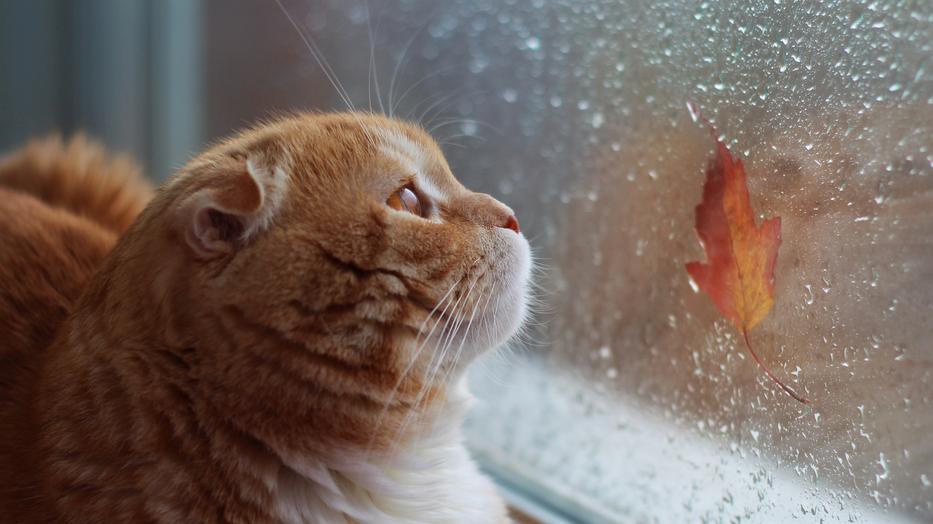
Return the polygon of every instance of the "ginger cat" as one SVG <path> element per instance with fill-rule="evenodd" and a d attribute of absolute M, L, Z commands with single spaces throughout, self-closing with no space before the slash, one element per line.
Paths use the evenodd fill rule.
<path fill-rule="evenodd" d="M 227 522 L 276 523 L 505 522 L 506 510 L 490 481 L 480 474 L 461 443 L 460 421 L 470 401 L 462 372 L 475 356 L 514 335 L 526 315 L 531 252 L 511 210 L 489 196 L 470 192 L 456 181 L 436 143 L 418 127 L 382 116 L 352 114 L 296 115 L 253 128 L 206 150 L 166 183 L 110 251 L 127 218 L 149 197 L 127 176 L 117 199 L 125 213 L 101 212 L 102 200 L 54 198 L 10 175 L 10 165 L 0 171 L 0 183 L 17 191 L 3 190 L 0 205 L 0 319 L 21 334 L 0 340 L 0 513 L 4 522 Z"/>

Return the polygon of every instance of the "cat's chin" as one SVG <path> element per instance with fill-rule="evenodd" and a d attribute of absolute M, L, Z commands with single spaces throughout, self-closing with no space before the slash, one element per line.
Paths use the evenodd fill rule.
<path fill-rule="evenodd" d="M 529 287 L 532 269 L 531 249 L 527 240 L 522 234 L 516 234 L 509 230 L 498 230 L 497 235 L 502 255 L 496 258 L 489 270 L 491 280 L 483 291 L 491 294 L 481 298 L 488 304 L 481 308 L 481 313 L 475 320 L 476 325 L 460 335 L 466 337 L 464 346 L 469 350 L 463 363 L 484 352 L 500 347 L 519 332 L 527 319 L 529 308 Z"/>

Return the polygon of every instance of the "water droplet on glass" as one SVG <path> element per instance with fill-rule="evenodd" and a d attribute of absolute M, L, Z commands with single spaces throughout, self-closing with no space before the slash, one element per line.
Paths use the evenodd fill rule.
<path fill-rule="evenodd" d="M 886 460 L 883 452 L 879 453 L 879 458 L 876 462 L 879 466 L 882 472 L 875 474 L 876 480 L 876 484 L 880 483 L 881 480 L 885 480 L 888 478 L 890 470 Z"/>
<path fill-rule="evenodd" d="M 477 74 L 482 72 L 488 67 L 489 63 L 489 59 L 485 57 L 481 56 L 474 56 L 470 61 L 468 66 L 471 73 Z"/>
<path fill-rule="evenodd" d="M 896 355 L 894 359 L 896 361 L 901 361 L 905 359 L 907 355 L 906 354 L 906 347 L 902 345 L 898 344 L 894 347 Z"/>
<path fill-rule="evenodd" d="M 694 293 L 698 293 L 700 290 L 697 284 L 692 278 L 693 277 L 688 277 L 688 282 L 691 289 Z"/>
<path fill-rule="evenodd" d="M 693 102 L 689 101 L 686 104 L 689 114 L 691 118 L 694 123 L 698 122 L 700 119 L 700 110 L 697 104 Z"/>
<path fill-rule="evenodd" d="M 597 129 L 602 127 L 605 119 L 601 112 L 597 112 L 592 115 L 591 123 L 592 127 Z"/>

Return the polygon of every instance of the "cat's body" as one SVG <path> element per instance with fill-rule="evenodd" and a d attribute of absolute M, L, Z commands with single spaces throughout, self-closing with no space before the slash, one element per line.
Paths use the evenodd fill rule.
<path fill-rule="evenodd" d="M 151 191 L 130 162 L 121 159 L 111 160 L 99 146 L 78 137 L 66 145 L 56 138 L 33 142 L 0 162 L 0 328 L 0 449 L 0 479 L 5 479 L 0 494 L 0 521 L 9 522 L 51 520 L 47 505 L 35 495 L 43 479 L 36 466 L 41 460 L 35 447 L 34 410 L 33 403 L 45 353 L 92 276 L 116 242 L 117 236 L 124 231 L 150 198 Z"/>
<path fill-rule="evenodd" d="M 507 514 L 491 483 L 477 471 L 461 442 L 459 424 L 470 400 L 462 378 L 464 366 L 478 353 L 507 339 L 524 317 L 530 255 L 510 210 L 487 196 L 470 193 L 455 181 L 435 144 L 418 128 L 370 115 L 302 115 L 257 127 L 206 151 L 168 182 L 105 258 L 119 230 L 19 194 L 0 200 L 0 217 L 19 218 L 0 227 L 2 246 L 18 238 L 29 246 L 4 250 L 3 257 L 17 257 L 23 275 L 1 274 L 0 314 L 24 325 L 45 325 L 41 334 L 0 339 L 0 406 L 0 514 L 4 522 L 502 522 Z M 55 231 L 56 222 L 83 221 L 48 241 L 34 231 Z M 64 266 L 50 253 L 59 250 L 74 259 Z M 32 279 L 62 295 L 50 300 Z M 27 317 L 45 311 L 43 320 Z"/>

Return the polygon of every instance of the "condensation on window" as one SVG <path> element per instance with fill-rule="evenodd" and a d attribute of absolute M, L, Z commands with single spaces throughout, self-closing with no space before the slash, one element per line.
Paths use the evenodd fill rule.
<path fill-rule="evenodd" d="M 921 0 L 690 2 L 487 0 L 352 2 L 329 0 L 284 2 L 311 34 L 358 106 L 382 108 L 421 122 L 439 138 L 458 177 L 473 189 L 492 193 L 515 209 L 538 257 L 538 312 L 524 339 L 481 362 L 471 378 L 479 400 L 467 427 L 469 442 L 483 463 L 515 485 L 583 522 L 760 521 L 857 522 L 933 520 L 933 50 L 933 3 Z M 773 310 L 750 336 L 777 376 L 813 400 L 805 406 L 788 397 L 767 379 L 746 352 L 736 331 L 686 277 L 685 262 L 705 259 L 694 229 L 694 212 L 714 143 L 707 130 L 689 117 L 688 101 L 700 107 L 733 153 L 745 161 L 753 206 L 761 218 L 780 215 L 783 226 Z M 279 12 L 257 17 L 275 38 L 264 46 L 279 50 L 271 71 L 262 64 L 240 76 L 252 88 L 235 90 L 237 63 L 211 63 L 219 91 L 256 94 L 262 84 L 272 99 L 342 109 L 337 97 Z M 229 99 L 207 115 L 216 130 L 237 116 Z M 244 33 L 208 37 L 209 44 L 244 46 Z"/>

